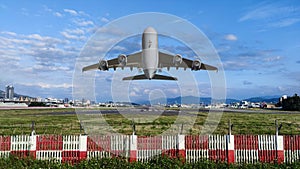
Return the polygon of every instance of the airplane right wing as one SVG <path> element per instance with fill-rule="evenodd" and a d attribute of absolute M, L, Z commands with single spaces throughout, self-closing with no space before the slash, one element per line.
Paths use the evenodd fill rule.
<path fill-rule="evenodd" d="M 142 51 L 138 52 L 128 55 L 121 54 L 116 58 L 108 60 L 100 60 L 99 63 L 98 63 L 84 67 L 82 70 L 83 72 L 86 71 L 98 69 L 101 70 L 106 71 L 112 68 L 115 70 L 119 67 L 123 68 L 126 67 L 130 67 L 131 69 L 134 67 L 140 68 L 141 66 L 141 62 L 142 56 L 141 58 Z"/>
<path fill-rule="evenodd" d="M 159 52 L 159 67 L 162 68 L 166 67 L 168 70 L 170 67 L 181 68 L 185 68 L 183 69 L 190 68 L 192 69 L 190 70 L 196 70 L 194 71 L 201 70 L 218 70 L 217 67 L 216 67 L 206 64 L 200 62 L 202 61 L 198 60 L 192 60 L 180 57 L 182 56 L 180 55 L 173 55 L 161 52 Z"/>

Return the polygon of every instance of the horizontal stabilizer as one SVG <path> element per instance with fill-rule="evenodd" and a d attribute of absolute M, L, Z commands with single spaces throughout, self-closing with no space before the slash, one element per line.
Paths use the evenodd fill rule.
<path fill-rule="evenodd" d="M 174 77 L 161 75 L 155 74 L 153 78 L 151 79 L 160 80 L 175 80 L 176 82 L 177 78 Z M 149 79 L 143 74 L 141 75 L 139 75 L 127 77 L 123 78 L 123 80 L 142 80 Z M 150 78 L 149 80 L 151 80 Z"/>
<path fill-rule="evenodd" d="M 156 73 L 152 79 L 161 80 L 175 80 L 176 82 L 177 78 L 176 77 L 166 76 L 157 74 Z"/>
<path fill-rule="evenodd" d="M 123 80 L 141 80 L 148 79 L 143 73 L 142 75 L 138 75 L 134 76 L 124 77 Z"/>

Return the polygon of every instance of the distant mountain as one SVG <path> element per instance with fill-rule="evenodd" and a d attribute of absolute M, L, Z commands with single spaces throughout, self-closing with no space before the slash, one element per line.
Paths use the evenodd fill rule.
<path fill-rule="evenodd" d="M 211 97 L 200 97 L 200 98 L 193 96 L 183 96 L 185 97 L 178 96 L 180 97 L 170 98 L 166 98 L 168 99 L 163 98 L 155 99 L 156 100 L 151 100 L 151 102 L 147 101 L 136 101 L 140 104 L 147 104 L 145 105 L 154 104 L 169 104 L 167 105 L 176 104 L 198 104 L 200 103 L 206 105 L 211 104 Z M 238 102 L 241 100 L 231 99 L 226 99 L 225 103 L 229 104 L 234 102 Z M 219 102 L 223 102 L 224 101 L 220 101 Z M 216 102 L 218 102 L 218 101 L 217 99 Z"/>
<path fill-rule="evenodd" d="M 246 99 L 245 100 L 245 101 L 254 102 L 259 102 L 274 103 L 278 103 L 279 99 L 281 96 L 276 96 L 276 95 L 274 96 L 268 96 L 254 97 Z"/>
<path fill-rule="evenodd" d="M 152 104 L 170 104 L 168 105 L 175 104 L 198 104 L 200 103 L 206 105 L 211 104 L 211 97 L 200 97 L 200 98 L 192 96 L 188 96 L 180 97 L 181 96 L 177 97 L 164 99 L 166 98 L 161 98 L 149 101 L 148 100 L 136 101 L 136 103 L 140 104 L 144 104 L 148 105 Z M 263 96 L 261 97 L 256 97 L 245 99 L 240 100 L 228 98 L 225 101 L 226 104 L 234 103 L 239 102 L 243 100 L 251 102 L 261 102 L 272 103 L 276 103 L 280 100 L 278 99 L 282 96 Z M 224 101 L 218 100 L 215 101 L 218 102 L 222 102 Z"/>

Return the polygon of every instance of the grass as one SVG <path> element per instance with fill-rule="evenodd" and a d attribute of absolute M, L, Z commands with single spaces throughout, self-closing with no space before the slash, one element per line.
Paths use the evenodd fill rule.
<path fill-rule="evenodd" d="M 69 112 L 74 110 L 72 109 L 35 109 L 31 110 L 0 110 L 0 135 L 8 135 L 27 134 L 31 133 L 31 125 L 33 120 L 35 123 L 35 129 L 36 133 L 41 134 L 80 134 L 80 124 L 76 116 L 77 115 L 49 115 L 46 113 L 61 112 Z"/>
<path fill-rule="evenodd" d="M 79 116 L 82 121 L 87 133 L 98 133 L 106 130 L 107 126 L 111 127 L 106 131 L 114 131 L 119 133 L 128 134 L 132 134 L 132 119 L 135 123 L 136 133 L 139 135 L 154 135 L 161 134 L 165 132 L 169 134 L 174 133 L 178 133 L 182 128 L 185 134 L 191 134 L 196 135 L 205 132 L 204 125 L 208 116 L 208 112 L 192 112 L 188 115 L 184 115 L 179 118 L 175 115 L 167 115 L 155 116 L 148 112 L 145 114 L 141 114 L 129 116 L 124 116 L 121 114 L 110 114 L 102 115 L 96 114 L 81 115 Z M 74 112 L 74 109 L 33 109 L 31 110 L 0 110 L 0 135 L 6 135 L 29 134 L 31 131 L 31 124 L 33 120 L 35 123 L 35 131 L 39 134 L 79 134 L 83 132 L 80 129 L 80 124 L 76 114 L 50 114 L 48 113 L 61 112 Z M 280 112 L 274 113 L 270 112 L 256 113 L 248 114 L 250 113 L 224 112 L 219 123 L 212 120 L 207 124 L 216 124 L 217 127 L 212 134 L 227 134 L 228 130 L 228 124 L 229 118 L 233 125 L 232 134 L 275 134 L 275 120 L 282 124 L 282 128 L 280 134 L 284 135 L 295 134 L 300 134 L 300 114 L 285 112 Z M 216 116 L 218 115 L 213 113 L 209 116 Z"/>

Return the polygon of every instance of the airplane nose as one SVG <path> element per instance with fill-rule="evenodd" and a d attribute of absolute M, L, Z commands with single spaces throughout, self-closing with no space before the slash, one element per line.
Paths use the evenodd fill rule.
<path fill-rule="evenodd" d="M 157 34 L 157 31 L 152 27 L 147 27 L 144 31 L 144 33 L 153 33 Z"/>

